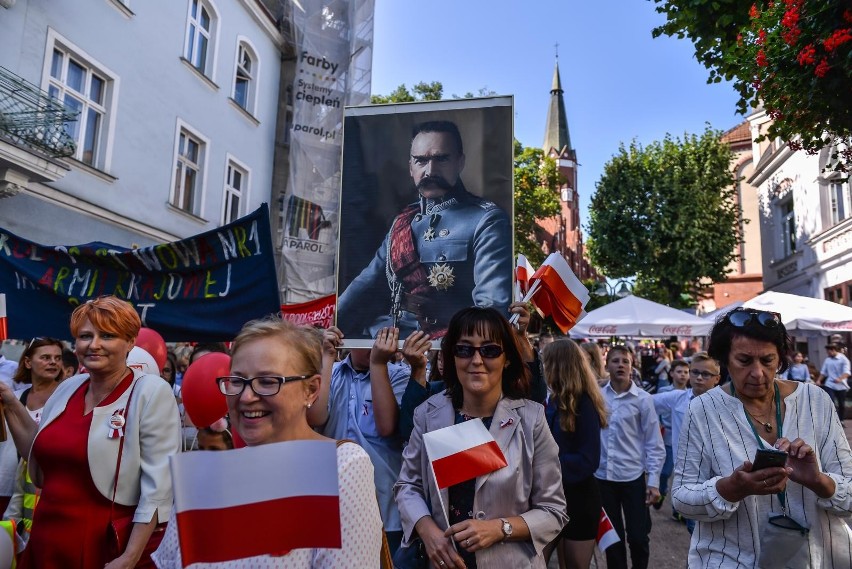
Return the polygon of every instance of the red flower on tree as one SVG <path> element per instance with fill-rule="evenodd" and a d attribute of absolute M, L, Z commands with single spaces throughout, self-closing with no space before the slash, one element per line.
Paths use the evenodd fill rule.
<path fill-rule="evenodd" d="M 829 71 L 830 67 L 825 57 L 823 57 L 820 62 L 817 66 L 814 71 L 814 75 L 820 78 L 824 77 L 827 73 Z"/>
<path fill-rule="evenodd" d="M 756 58 L 756 62 L 758 66 L 763 67 L 767 66 L 768 63 L 765 51 L 762 48 L 757 54 Z"/>
<path fill-rule="evenodd" d="M 797 57 L 798 63 L 802 66 L 814 64 L 816 60 L 815 59 L 816 51 L 813 45 L 809 44 L 802 49 L 799 53 Z"/>
<path fill-rule="evenodd" d="M 841 45 L 849 41 L 852 41 L 852 28 L 847 28 L 845 29 L 839 29 L 834 31 L 824 42 L 825 51 L 831 53 Z"/>

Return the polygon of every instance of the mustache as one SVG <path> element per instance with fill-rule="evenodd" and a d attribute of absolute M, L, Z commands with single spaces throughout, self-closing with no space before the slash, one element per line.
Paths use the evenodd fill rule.
<path fill-rule="evenodd" d="M 415 189 L 420 190 L 429 185 L 436 186 L 442 189 L 447 190 L 451 190 L 452 186 L 441 176 L 430 176 L 422 178 L 417 184 Z"/>

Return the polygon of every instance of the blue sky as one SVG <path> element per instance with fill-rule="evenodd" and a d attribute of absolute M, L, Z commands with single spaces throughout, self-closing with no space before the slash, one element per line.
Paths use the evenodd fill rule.
<path fill-rule="evenodd" d="M 662 37 L 653 40 L 650 30 L 664 21 L 650 0 L 543 1 L 515 2 L 504 0 L 376 0 L 375 8 L 372 92 L 386 94 L 403 82 L 409 87 L 420 81 L 442 81 L 445 95 L 475 92 L 484 87 L 503 95 L 514 95 L 516 137 L 526 146 L 542 146 L 554 64 L 555 43 L 559 43 L 559 63 L 572 143 L 578 152 L 581 218 L 584 229 L 588 221 L 587 208 L 606 161 L 617 151 L 619 143 L 635 139 L 644 144 L 663 138 L 667 132 L 677 135 L 702 132 L 707 121 L 716 129 L 727 130 L 743 120 L 735 111 L 736 95 L 730 84 L 706 85 L 707 70 L 695 61 L 691 41 Z"/>

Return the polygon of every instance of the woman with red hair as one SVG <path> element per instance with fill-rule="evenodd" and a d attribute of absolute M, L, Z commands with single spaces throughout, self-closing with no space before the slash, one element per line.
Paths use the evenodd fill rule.
<path fill-rule="evenodd" d="M 180 421 L 171 387 L 159 377 L 131 370 L 125 363 L 141 326 L 140 318 L 130 303 L 108 295 L 77 306 L 70 319 L 77 357 L 88 373 L 77 375 L 61 383 L 47 402 L 38 426 L 10 389 L 0 385 L 0 394 L 10 429 L 21 456 L 29 456 L 29 471 L 34 482 L 42 488 L 42 496 L 34 515 L 31 537 L 22 559 L 23 567 L 104 568 L 111 569 L 141 566 L 151 561 L 142 554 L 158 524 L 167 521 L 173 504 L 167 458 L 180 449 Z M 107 537 L 107 528 L 123 519 L 129 522 L 130 533 L 112 547 Z"/>

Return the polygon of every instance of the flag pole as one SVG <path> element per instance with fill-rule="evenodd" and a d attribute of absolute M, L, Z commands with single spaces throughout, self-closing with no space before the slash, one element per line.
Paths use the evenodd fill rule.
<path fill-rule="evenodd" d="M 530 301 L 530 300 L 540 287 L 541 280 L 537 279 L 532 285 L 527 293 L 521 301 L 525 303 Z M 510 317 L 509 322 L 510 324 L 515 325 L 518 321 L 520 316 L 516 313 Z"/>
<path fill-rule="evenodd" d="M 452 525 L 450 524 L 447 510 L 442 498 L 441 489 L 438 485 L 437 479 L 435 475 L 431 460 L 430 461 L 430 471 L 432 475 L 432 478 L 438 493 L 438 499 L 441 506 L 444 517 L 448 528 Z M 455 551 L 458 552 L 457 545 L 455 541 L 451 536 L 450 540 L 453 546 Z"/>

